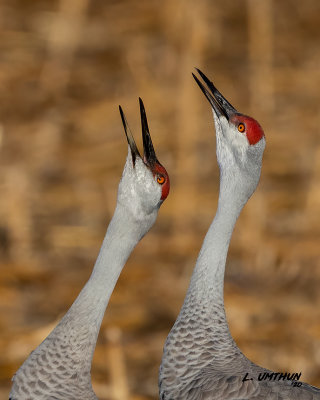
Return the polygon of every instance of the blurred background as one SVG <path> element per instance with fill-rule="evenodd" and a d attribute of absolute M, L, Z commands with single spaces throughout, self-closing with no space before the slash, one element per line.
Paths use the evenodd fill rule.
<path fill-rule="evenodd" d="M 157 377 L 164 341 L 180 309 L 203 238 L 215 213 L 219 187 L 213 122 L 209 104 L 191 77 L 194 66 L 202 69 L 237 109 L 258 119 L 265 131 L 267 142 L 260 185 L 239 218 L 231 243 L 226 270 L 225 303 L 231 331 L 240 348 L 253 361 L 276 371 L 302 372 L 302 379 L 320 387 L 320 140 L 319 135 L 320 113 L 320 2 L 316 0 L 283 0 L 279 2 L 268 0 L 131 1 L 127 0 L 2 0 L 0 4 L 0 271 L 0 399 L 7 399 L 12 375 L 35 347 L 43 340 L 70 306 L 89 277 L 115 206 L 117 187 L 128 151 L 118 109 L 122 105 L 140 148 L 141 136 L 138 96 L 143 97 L 157 155 L 170 174 L 172 191 L 161 209 L 156 225 L 137 247 L 126 265 L 109 303 L 97 345 L 92 368 L 93 386 L 100 399 L 157 399 Z"/>

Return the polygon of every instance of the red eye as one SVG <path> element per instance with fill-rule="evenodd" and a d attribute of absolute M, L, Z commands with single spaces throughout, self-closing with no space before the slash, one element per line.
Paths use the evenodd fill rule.
<path fill-rule="evenodd" d="M 158 183 L 162 185 L 165 181 L 165 178 L 163 176 L 159 175 L 158 174 L 157 181 Z"/>
<path fill-rule="evenodd" d="M 245 125 L 243 123 L 239 123 L 238 127 L 238 131 L 242 133 L 245 131 Z"/>

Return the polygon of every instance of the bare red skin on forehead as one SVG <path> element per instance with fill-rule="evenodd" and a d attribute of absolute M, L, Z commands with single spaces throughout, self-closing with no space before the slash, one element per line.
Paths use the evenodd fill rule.
<path fill-rule="evenodd" d="M 232 122 L 237 126 L 242 122 L 245 126 L 245 131 L 242 133 L 246 135 L 246 136 L 250 145 L 253 145 L 257 143 L 264 137 L 264 133 L 262 128 L 258 122 L 254 119 L 250 117 L 242 115 L 235 115 L 229 120 Z"/>
<path fill-rule="evenodd" d="M 155 163 L 153 167 L 152 166 L 152 171 L 154 176 L 158 175 L 163 176 L 165 180 L 163 184 L 161 185 L 162 191 L 162 193 L 161 200 L 165 200 L 167 197 L 169 193 L 170 189 L 170 181 L 169 176 L 165 168 L 159 163 Z"/>

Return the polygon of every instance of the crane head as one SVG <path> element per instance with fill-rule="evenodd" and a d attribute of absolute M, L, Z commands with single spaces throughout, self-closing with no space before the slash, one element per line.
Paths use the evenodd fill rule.
<path fill-rule="evenodd" d="M 163 201 L 167 198 L 170 188 L 170 182 L 168 173 L 158 160 L 152 142 L 143 101 L 139 97 L 142 132 L 143 146 L 144 151 L 142 156 L 141 156 L 129 127 L 121 106 L 119 108 L 122 121 L 128 144 L 128 155 L 121 182 L 119 188 L 118 199 L 129 204 L 127 204 L 136 218 L 142 217 L 146 214 L 148 215 L 158 210 Z"/>
<path fill-rule="evenodd" d="M 228 182 L 237 180 L 242 182 L 243 192 L 246 190 L 246 195 L 251 195 L 256 187 L 260 176 L 262 161 L 262 157 L 265 146 L 265 136 L 262 128 L 256 120 L 237 111 L 206 76 L 206 75 L 198 69 L 197 70 L 204 83 L 199 80 L 198 77 L 192 74 L 196 82 L 206 97 L 212 107 L 216 131 L 217 145 L 217 157 L 221 173 L 229 174 Z"/>

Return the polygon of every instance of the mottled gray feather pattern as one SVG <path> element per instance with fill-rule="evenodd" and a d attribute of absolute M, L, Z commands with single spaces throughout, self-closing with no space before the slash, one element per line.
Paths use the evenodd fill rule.
<path fill-rule="evenodd" d="M 198 325 L 192 318 L 187 322 L 181 323 L 180 319 L 174 326 L 166 342 L 160 373 L 160 400 L 260 400 L 264 399 L 273 400 L 313 400 L 320 399 L 320 390 L 304 383 L 301 387 L 293 387 L 291 381 L 258 381 L 258 373 L 271 372 L 255 365 L 243 355 L 232 339 L 224 323 L 216 319 L 215 323 L 219 326 L 212 338 L 211 322 L 202 320 Z M 242 381 L 247 372 L 252 380 Z"/>
<path fill-rule="evenodd" d="M 17 372 L 13 379 L 12 394 L 12 400 L 27 400 L 36 398 L 39 399 L 54 399 L 74 400 L 85 399 L 92 400 L 97 399 L 92 389 L 90 371 L 91 365 L 91 355 L 86 353 L 91 350 L 90 341 L 92 337 L 92 333 L 86 326 L 81 330 L 70 330 L 67 336 L 68 329 L 61 332 L 61 326 L 58 325 L 54 331 L 46 338 L 36 350 L 32 352 L 27 360 Z"/>

